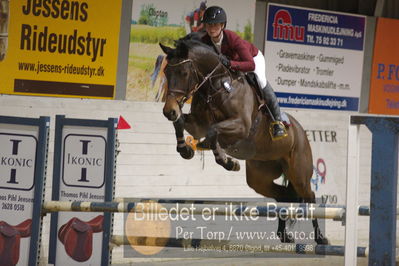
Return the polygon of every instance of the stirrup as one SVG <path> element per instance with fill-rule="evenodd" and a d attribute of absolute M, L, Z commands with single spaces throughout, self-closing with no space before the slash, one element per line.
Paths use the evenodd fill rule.
<path fill-rule="evenodd" d="M 288 136 L 287 130 L 286 130 L 285 126 L 282 121 L 272 121 L 270 124 L 269 128 L 269 132 L 272 139 L 272 141 L 274 141 L 282 139 Z M 284 133 L 282 136 L 274 136 L 273 132 L 274 130 L 274 126 L 276 125 L 281 125 L 279 126 L 283 129 Z"/>

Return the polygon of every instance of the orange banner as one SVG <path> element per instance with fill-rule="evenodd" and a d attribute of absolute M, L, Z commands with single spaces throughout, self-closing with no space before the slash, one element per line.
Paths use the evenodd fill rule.
<path fill-rule="evenodd" d="M 369 113 L 382 114 L 399 115 L 399 49 L 399 20 L 383 18 L 378 18 L 376 31 L 372 69 L 372 74 L 370 88 L 369 109 Z"/>

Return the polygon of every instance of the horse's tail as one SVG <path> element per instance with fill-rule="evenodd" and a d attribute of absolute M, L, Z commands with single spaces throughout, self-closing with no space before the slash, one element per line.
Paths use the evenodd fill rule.
<path fill-rule="evenodd" d="M 151 86 L 153 87 L 158 76 L 162 63 L 163 59 L 164 59 L 164 55 L 158 55 L 157 59 L 156 60 L 153 72 L 151 75 Z"/>

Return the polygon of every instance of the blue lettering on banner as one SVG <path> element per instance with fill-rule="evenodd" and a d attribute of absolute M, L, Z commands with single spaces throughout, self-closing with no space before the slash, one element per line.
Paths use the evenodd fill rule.
<path fill-rule="evenodd" d="M 346 111 L 357 111 L 359 103 L 359 98 L 353 97 L 328 96 L 322 95 L 298 94 L 290 93 L 286 93 L 276 92 L 277 97 L 279 103 L 281 107 L 302 108 L 317 109 L 337 110 Z"/>
<path fill-rule="evenodd" d="M 391 64 L 387 65 L 383 63 L 378 63 L 377 77 L 375 78 L 386 80 L 384 79 L 390 80 L 394 80 L 399 81 L 399 65 Z"/>
<path fill-rule="evenodd" d="M 391 99 L 386 99 L 387 108 L 392 109 L 399 109 L 399 101 L 395 101 Z"/>
<path fill-rule="evenodd" d="M 384 92 L 397 93 L 399 92 L 399 85 L 391 84 L 385 84 L 383 85 L 384 91 Z"/>
<path fill-rule="evenodd" d="M 365 21 L 365 17 L 360 16 L 340 14 L 329 12 L 324 12 L 313 10 L 299 9 L 290 7 L 274 5 L 270 4 L 268 12 L 267 40 L 271 41 L 310 45 L 357 50 L 362 51 L 364 46 Z"/>

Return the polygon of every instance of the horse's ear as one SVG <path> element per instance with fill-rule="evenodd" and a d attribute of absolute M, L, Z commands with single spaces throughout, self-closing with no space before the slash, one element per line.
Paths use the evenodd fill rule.
<path fill-rule="evenodd" d="M 159 44 L 161 48 L 165 54 L 169 54 L 174 50 L 171 48 L 166 46 L 161 43 L 159 43 Z"/>
<path fill-rule="evenodd" d="M 188 54 L 189 48 L 183 38 L 178 41 L 176 41 L 176 51 L 178 56 L 182 58 L 184 58 L 188 57 Z"/>

